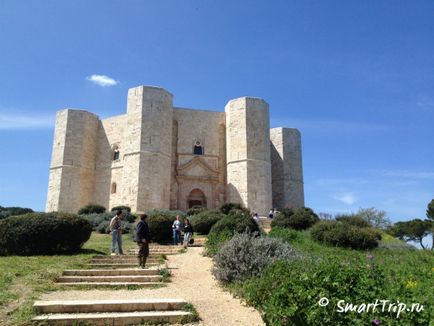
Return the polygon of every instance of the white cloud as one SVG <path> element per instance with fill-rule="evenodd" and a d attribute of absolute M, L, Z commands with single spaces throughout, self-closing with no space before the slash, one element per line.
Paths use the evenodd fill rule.
<path fill-rule="evenodd" d="M 35 116 L 20 114 L 0 114 L 0 130 L 28 129 L 35 129 L 54 128 L 55 122 L 55 116 Z"/>
<path fill-rule="evenodd" d="M 105 75 L 100 75 L 94 74 L 85 78 L 87 79 L 87 80 L 93 83 L 102 87 L 109 87 L 114 86 L 118 84 L 118 81 L 110 77 Z"/>
<path fill-rule="evenodd" d="M 351 193 L 348 193 L 344 194 L 334 195 L 333 198 L 344 203 L 344 204 L 351 205 L 355 203 L 358 199 Z"/>

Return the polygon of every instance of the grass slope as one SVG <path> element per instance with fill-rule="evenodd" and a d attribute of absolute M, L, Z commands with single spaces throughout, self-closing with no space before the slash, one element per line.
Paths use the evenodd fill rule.
<path fill-rule="evenodd" d="M 43 292 L 58 290 L 63 289 L 54 283 L 55 277 L 60 276 L 64 269 L 70 269 L 83 268 L 95 254 L 109 254 L 111 243 L 111 235 L 99 234 L 94 232 L 89 240 L 83 247 L 80 253 L 71 255 L 35 256 L 18 256 L 0 257 L 0 324 L 6 323 L 9 325 L 24 325 L 31 319 L 34 314 L 32 306 L 34 300 Z M 134 247 L 134 243 L 129 235 L 124 235 L 123 240 L 123 247 L 124 251 Z"/>

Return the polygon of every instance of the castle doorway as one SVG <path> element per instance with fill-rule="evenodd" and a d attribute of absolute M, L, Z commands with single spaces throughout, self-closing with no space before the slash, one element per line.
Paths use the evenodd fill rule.
<path fill-rule="evenodd" d="M 190 208 L 194 206 L 201 206 L 206 208 L 206 198 L 203 192 L 199 189 L 193 189 L 187 198 L 187 207 Z"/>

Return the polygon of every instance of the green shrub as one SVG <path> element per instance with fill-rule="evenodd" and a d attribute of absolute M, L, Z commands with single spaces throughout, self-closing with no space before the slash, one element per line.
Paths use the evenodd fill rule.
<path fill-rule="evenodd" d="M 187 215 L 189 216 L 196 215 L 202 212 L 206 211 L 206 208 L 205 208 L 201 206 L 194 206 L 190 208 L 187 211 Z"/>
<path fill-rule="evenodd" d="M 78 213 L 79 215 L 86 214 L 92 214 L 96 213 L 97 214 L 104 213 L 106 209 L 105 208 L 105 207 L 100 205 L 94 204 L 89 204 L 79 209 Z"/>
<path fill-rule="evenodd" d="M 236 209 L 243 209 L 242 205 L 237 203 L 232 203 L 228 202 L 230 203 L 225 203 L 221 205 L 219 209 L 223 214 L 228 215 L 231 210 Z"/>
<path fill-rule="evenodd" d="M 119 210 L 129 212 L 127 213 L 131 213 L 131 208 L 128 206 L 122 205 L 120 206 L 116 206 L 111 209 L 112 212 L 115 212 Z"/>
<path fill-rule="evenodd" d="M 133 223 L 125 222 L 123 223 L 122 224 L 122 230 L 123 234 L 132 233 L 134 233 L 135 228 L 135 224 Z"/>
<path fill-rule="evenodd" d="M 90 237 L 92 230 L 92 225 L 86 220 L 73 214 L 57 213 L 29 213 L 29 214 L 7 218 L 0 221 L 0 255 L 30 255 L 53 254 L 78 251 L 81 247 Z"/>
<path fill-rule="evenodd" d="M 357 215 L 348 215 L 340 214 L 342 215 L 338 215 L 335 217 L 336 221 L 337 221 L 349 224 L 354 226 L 363 228 L 366 227 L 371 227 L 371 224 L 367 221 L 361 217 Z"/>
<path fill-rule="evenodd" d="M 107 221 L 111 221 L 111 220 L 116 214 L 112 212 L 108 212 L 106 213 L 94 214 L 90 214 L 80 215 L 91 223 L 93 227 L 93 230 L 98 230 L 99 232 L 99 226 L 102 222 Z M 126 223 L 134 223 L 137 217 L 127 211 L 123 211 L 124 218 L 123 218 L 122 222 L 122 226 Z M 100 233 L 104 233 L 106 232 L 102 232 Z"/>
<path fill-rule="evenodd" d="M 300 232 L 292 229 L 278 227 L 274 227 L 268 234 L 269 237 L 281 239 L 283 241 L 287 243 L 294 243 L 303 241 L 303 239 L 300 234 Z"/>
<path fill-rule="evenodd" d="M 187 217 L 186 213 L 182 211 L 178 210 L 174 210 L 158 209 L 154 209 L 147 212 L 145 213 L 147 214 L 149 218 L 156 216 L 164 216 L 169 217 L 174 220 L 178 214 L 181 218 L 183 218 Z"/>
<path fill-rule="evenodd" d="M 319 221 L 319 217 L 314 213 L 312 209 L 306 207 L 302 207 L 297 209 L 294 211 L 290 209 L 286 209 L 277 215 L 275 219 L 272 220 L 271 227 L 273 228 L 278 227 L 282 227 L 291 228 L 297 230 L 304 230 L 309 228 Z"/>
<path fill-rule="evenodd" d="M 233 231 L 229 230 L 222 230 L 224 231 L 216 232 L 210 232 L 207 239 L 206 244 L 206 250 L 205 254 L 208 256 L 214 256 L 225 242 L 229 241 L 233 236 L 234 235 Z"/>
<path fill-rule="evenodd" d="M 202 234 L 207 234 L 209 233 L 212 226 L 221 219 L 225 216 L 226 215 L 224 215 L 218 211 L 214 210 L 210 211 L 204 211 L 196 215 L 193 215 L 190 219 L 190 221 L 193 227 L 194 231 L 199 233 Z"/>
<path fill-rule="evenodd" d="M 294 213 L 295 212 L 291 209 L 287 208 L 278 213 L 277 215 L 273 217 L 273 219 L 271 223 L 271 227 L 272 229 L 277 228 L 291 228 L 290 223 L 290 218 Z"/>
<path fill-rule="evenodd" d="M 93 229 L 99 233 L 104 234 L 108 234 L 111 232 L 110 227 L 110 221 L 104 220 L 106 221 L 103 221 Z M 122 232 L 124 234 L 133 233 L 135 229 L 135 227 L 134 223 L 124 222 L 124 220 L 121 224 Z"/>
<path fill-rule="evenodd" d="M 166 243 L 171 241 L 172 237 L 172 226 L 174 219 L 169 216 L 160 215 L 156 215 L 148 218 L 148 223 L 152 240 L 159 243 Z"/>
<path fill-rule="evenodd" d="M 254 306 L 261 310 L 264 321 L 268 325 L 322 325 L 326 326 L 371 325 L 373 320 L 380 320 L 381 325 L 430 325 L 433 311 L 430 307 L 433 298 L 431 290 L 425 291 L 425 296 L 418 296 L 420 289 L 412 288 L 407 285 L 408 280 L 396 280 L 396 270 L 389 277 L 382 263 L 376 263 L 375 258 L 365 258 L 360 256 L 343 260 L 337 256 L 321 260 L 297 260 L 290 262 L 279 261 L 267 268 L 261 277 L 252 278 L 243 285 L 240 292 L 249 304 Z M 385 298 L 392 303 L 401 302 L 408 304 L 419 303 L 426 308 L 420 312 L 402 312 L 397 319 L 395 312 L 386 309 L 382 312 L 381 303 L 374 313 L 371 309 L 362 313 L 338 311 L 338 301 L 343 300 L 349 304 L 357 305 L 375 303 L 378 298 Z M 330 300 L 327 308 L 318 304 L 319 300 L 325 297 Z"/>
<path fill-rule="evenodd" d="M 254 278 L 245 285 L 244 291 L 247 302 L 262 310 L 266 325 L 370 325 L 375 316 L 364 314 L 338 313 L 336 307 L 338 300 L 351 298 L 352 303 L 374 302 L 379 297 L 378 290 L 381 285 L 381 274 L 377 270 L 373 271 L 361 264 L 344 264 L 331 260 L 317 264 L 310 262 L 286 262 L 280 261 L 269 267 L 261 278 Z M 326 307 L 319 306 L 318 301 L 324 297 L 328 298 L 332 302 Z M 361 319 L 364 323 L 355 323 Z"/>
<path fill-rule="evenodd" d="M 256 222 L 247 214 L 233 214 L 226 216 L 221 219 L 211 228 L 210 232 L 221 232 L 225 230 L 230 230 L 234 233 L 252 232 L 260 232 L 259 228 Z"/>
<path fill-rule="evenodd" d="M 240 213 L 236 210 L 231 213 L 231 214 L 224 217 L 214 224 L 209 232 L 208 239 L 206 243 L 207 254 L 212 256 L 217 252 L 219 248 L 223 243 L 231 238 L 236 233 L 251 232 L 249 233 L 260 232 L 260 230 L 256 222 L 251 218 L 249 214 L 243 211 Z"/>
<path fill-rule="evenodd" d="M 293 260 L 299 258 L 299 254 L 294 251 L 289 244 L 285 243 L 280 240 L 267 237 L 261 237 L 256 234 L 244 233 L 234 234 L 232 239 L 225 243 L 214 258 L 214 266 L 213 273 L 218 281 L 227 282 L 239 281 L 254 276 L 260 276 L 266 267 L 277 260 Z"/>
<path fill-rule="evenodd" d="M 361 228 L 350 224 L 337 221 L 323 221 L 313 226 L 311 230 L 311 236 L 315 241 L 332 246 L 345 247 L 361 250 L 370 249 L 374 248 L 378 246 L 378 242 L 381 238 L 381 234 L 376 230 L 372 228 Z"/>
<path fill-rule="evenodd" d="M 102 222 L 97 225 L 97 226 L 93 229 L 99 233 L 104 234 L 109 234 L 111 230 L 110 229 L 110 221 L 104 220 Z"/>
<path fill-rule="evenodd" d="M 172 225 L 178 214 L 181 218 L 181 219 L 186 217 L 186 214 L 184 212 L 177 210 L 173 210 L 155 209 L 147 212 L 148 217 L 148 223 L 151 235 L 153 241 L 161 243 L 166 243 L 171 241 L 173 233 L 172 229 Z"/>

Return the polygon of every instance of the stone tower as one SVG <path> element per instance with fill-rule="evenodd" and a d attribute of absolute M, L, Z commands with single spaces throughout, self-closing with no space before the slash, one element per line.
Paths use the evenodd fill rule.
<path fill-rule="evenodd" d="M 304 207 L 304 193 L 302 164 L 301 137 L 300 133 L 297 129 L 289 128 L 279 128 L 270 129 L 271 150 L 272 176 L 273 206 L 278 208 L 293 207 Z"/>
<path fill-rule="evenodd" d="M 56 123 L 50 169 L 47 201 L 46 206 L 46 211 L 55 211 L 59 210 L 67 212 L 77 212 L 77 209 L 89 203 L 93 197 L 95 173 L 96 141 L 99 118 L 91 113 L 81 110 L 65 109 L 58 112 L 56 116 Z"/>
<path fill-rule="evenodd" d="M 244 97 L 229 101 L 225 108 L 226 118 L 227 182 L 228 186 L 227 193 L 227 201 L 232 202 L 239 203 L 253 211 L 257 212 L 262 215 L 266 215 L 268 211 L 272 206 L 271 171 L 270 148 L 269 111 L 268 104 L 263 100 L 258 98 Z"/>
<path fill-rule="evenodd" d="M 173 106 L 171 94 L 162 88 L 146 86 L 140 86 L 128 90 L 127 116 L 123 142 L 124 146 L 123 184 L 128 186 L 122 188 L 122 195 L 123 202 L 135 211 L 143 211 L 155 208 L 168 208 L 170 203 L 171 167 L 172 135 Z"/>

